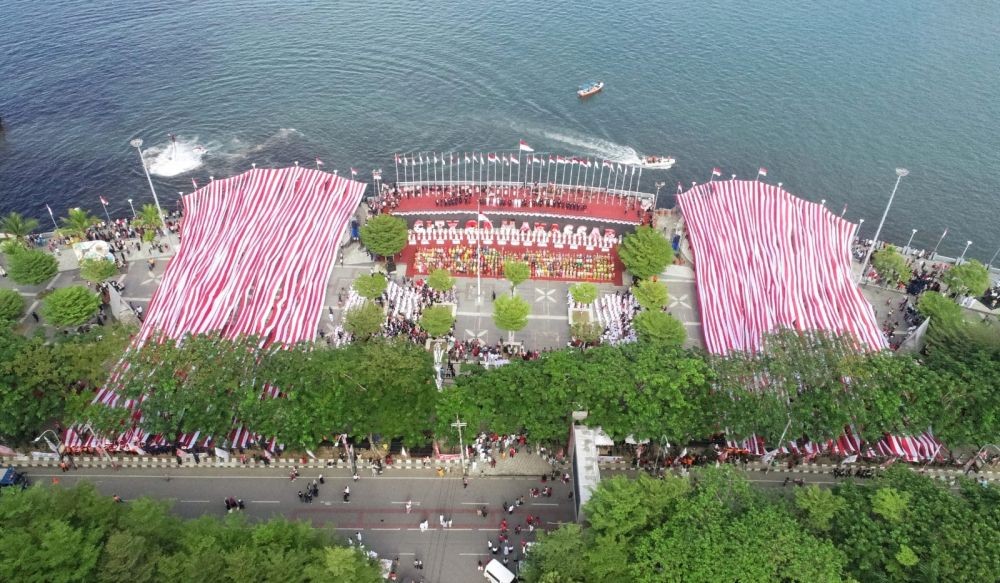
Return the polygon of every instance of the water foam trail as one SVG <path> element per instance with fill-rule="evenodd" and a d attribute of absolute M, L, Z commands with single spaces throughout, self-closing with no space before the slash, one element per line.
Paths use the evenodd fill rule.
<path fill-rule="evenodd" d="M 558 133 L 545 131 L 542 135 L 548 139 L 570 145 L 580 149 L 586 153 L 624 164 L 640 164 L 640 156 L 634 148 L 598 138 L 576 137 Z"/>
<path fill-rule="evenodd" d="M 186 140 L 178 138 L 175 142 L 168 142 L 163 145 L 154 146 L 144 151 L 143 157 L 147 164 L 151 174 L 163 177 L 174 177 L 192 171 L 200 167 L 207 150 L 197 142 L 197 138 Z"/>

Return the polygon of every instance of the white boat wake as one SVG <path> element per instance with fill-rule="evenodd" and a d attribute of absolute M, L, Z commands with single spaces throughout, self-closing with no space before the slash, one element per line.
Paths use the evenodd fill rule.
<path fill-rule="evenodd" d="M 554 132 L 543 132 L 545 138 L 572 146 L 588 154 L 621 164 L 638 165 L 641 161 L 640 155 L 634 148 L 597 138 L 587 138 L 570 136 Z"/>
<path fill-rule="evenodd" d="M 143 152 L 143 157 L 151 174 L 163 177 L 171 177 L 190 172 L 202 166 L 204 157 L 207 153 L 207 149 L 198 144 L 196 137 L 189 140 L 177 138 L 172 141 L 168 140 L 166 144 L 153 146 Z"/>

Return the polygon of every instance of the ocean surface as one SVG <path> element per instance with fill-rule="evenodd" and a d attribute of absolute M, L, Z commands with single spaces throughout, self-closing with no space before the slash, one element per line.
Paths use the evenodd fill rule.
<path fill-rule="evenodd" d="M 971 240 L 969 255 L 987 261 L 1000 245 L 1000 8 L 988 0 L 847 0 L 819 3 L 785 0 L 763 2 L 636 0 L 629 2 L 333 1 L 269 2 L 231 1 L 0 0 L 0 111 L 6 130 L 0 137 L 0 213 L 18 209 L 50 225 L 45 203 L 59 215 L 79 205 L 103 217 L 99 196 L 108 198 L 112 215 L 129 215 L 128 198 L 138 205 L 152 200 L 130 138 L 143 137 L 162 203 L 171 208 L 194 179 L 201 183 L 258 165 L 310 164 L 321 157 L 327 170 L 357 168 L 364 179 L 378 166 L 393 180 L 393 152 L 511 150 L 523 139 L 540 151 L 629 161 L 646 154 L 670 154 L 679 161 L 672 171 L 643 172 L 644 191 L 658 179 L 668 182 L 660 206 L 672 206 L 677 182 L 706 181 L 715 165 L 727 176 L 753 177 L 760 165 L 769 169 L 768 179 L 809 200 L 822 200 L 851 220 L 865 219 L 861 235 L 871 237 L 895 180 L 894 167 L 908 167 L 882 237 L 902 245 L 916 228 L 915 246 L 931 248 L 947 227 L 941 253 L 955 255 Z M 576 99 L 575 87 L 592 78 L 606 81 L 606 91 L 586 101 Z M 179 154 L 171 160 L 165 152 L 171 131 L 179 136 Z"/>

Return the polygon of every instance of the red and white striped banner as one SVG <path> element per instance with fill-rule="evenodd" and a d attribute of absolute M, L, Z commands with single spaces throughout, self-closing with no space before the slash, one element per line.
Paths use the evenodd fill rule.
<path fill-rule="evenodd" d="M 694 255 L 705 347 L 714 354 L 727 354 L 735 351 L 756 352 L 761 349 L 764 335 L 784 327 L 802 331 L 821 330 L 854 336 L 865 349 L 876 350 L 886 348 L 886 340 L 878 327 L 873 310 L 851 277 L 850 245 L 855 225 L 831 214 L 825 206 L 800 199 L 775 186 L 756 181 L 730 180 L 698 185 L 678 196 Z"/>

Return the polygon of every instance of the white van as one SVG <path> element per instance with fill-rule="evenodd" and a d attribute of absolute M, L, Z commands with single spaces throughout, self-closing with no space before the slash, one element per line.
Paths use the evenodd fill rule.
<path fill-rule="evenodd" d="M 516 579 L 515 574 L 505 567 L 500 561 L 493 559 L 486 566 L 484 572 L 486 579 L 494 583 L 513 583 Z"/>

